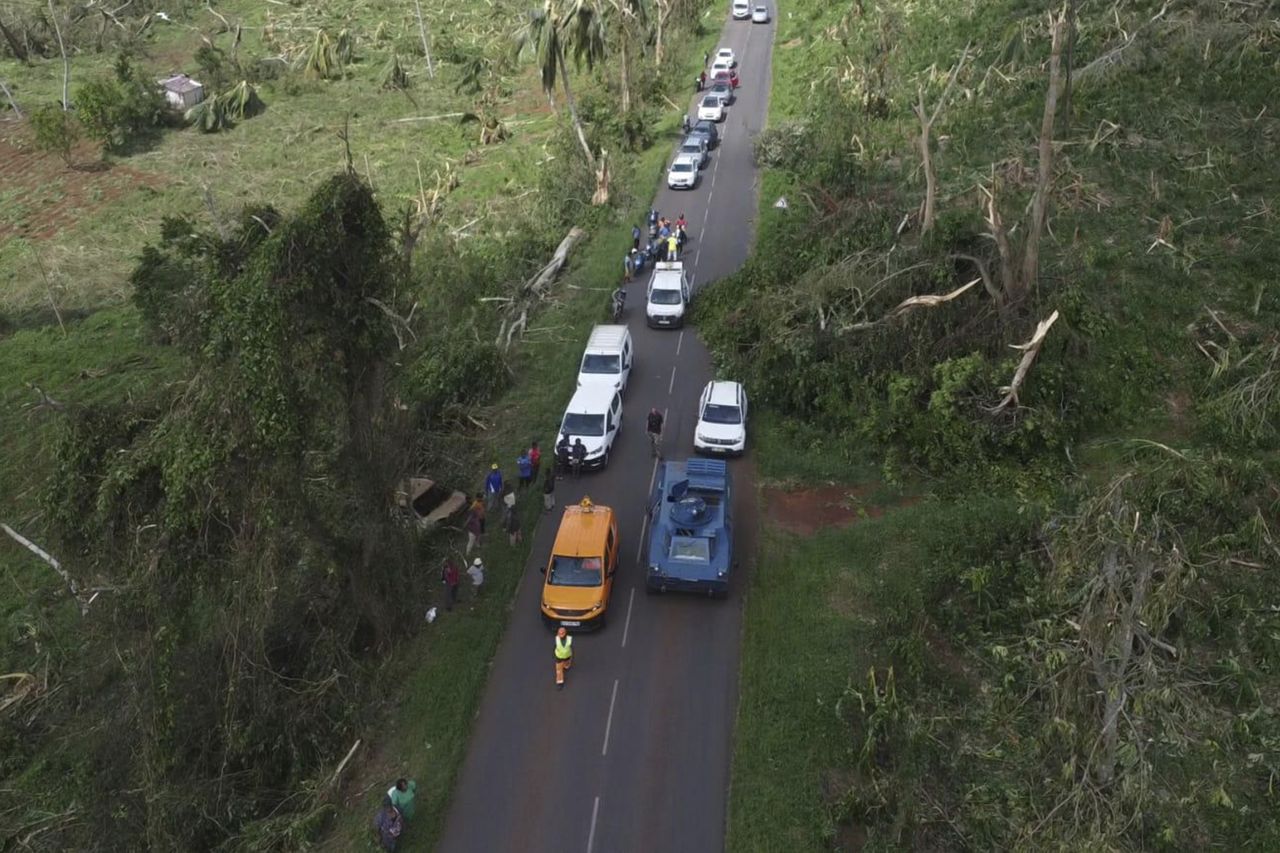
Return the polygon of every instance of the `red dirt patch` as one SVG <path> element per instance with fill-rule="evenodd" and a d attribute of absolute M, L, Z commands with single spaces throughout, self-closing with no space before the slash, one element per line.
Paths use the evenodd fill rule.
<path fill-rule="evenodd" d="M 808 535 L 826 527 L 850 525 L 866 517 L 877 517 L 883 514 L 883 508 L 867 505 L 863 499 L 869 490 L 867 487 L 851 487 L 836 485 L 830 485 L 813 488 L 790 490 L 770 486 L 763 489 L 766 516 L 779 527 L 793 533 Z"/>
<path fill-rule="evenodd" d="M 0 246 L 12 238 L 47 239 L 95 210 L 141 186 L 159 187 L 163 182 L 162 178 L 119 165 L 108 168 L 69 169 L 59 157 L 38 152 L 28 146 L 19 147 L 10 141 L 0 140 Z M 72 154 L 73 163 L 96 164 L 98 157 L 96 146 L 82 143 Z"/>

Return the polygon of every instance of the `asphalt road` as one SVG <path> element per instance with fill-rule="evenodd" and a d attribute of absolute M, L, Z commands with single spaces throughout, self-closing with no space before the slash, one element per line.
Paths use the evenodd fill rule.
<path fill-rule="evenodd" d="M 728 601 L 644 593 L 645 503 L 655 469 L 644 435 L 644 421 L 651 405 L 667 411 L 663 448 L 669 459 L 691 455 L 699 392 L 713 375 L 710 355 L 692 330 L 648 330 L 644 321 L 645 277 L 630 285 L 626 313 L 635 343 L 636 359 L 624 400 L 623 425 L 606 470 L 559 483 L 556 497 L 561 507 L 586 495 L 618 512 L 622 550 L 606 627 L 595 634 L 575 637 L 575 663 L 563 692 L 554 689 L 551 634 L 540 622 L 541 567 L 547 558 L 561 514 L 546 514 L 537 529 L 508 630 L 493 662 L 482 706 L 447 819 L 440 850 L 461 853 L 548 851 L 706 853 L 723 849 L 733 726 L 736 713 L 743 583 L 754 555 L 755 509 L 750 460 L 731 463 L 735 484 L 735 550 L 743 557 Z M 683 210 L 692 236 L 683 257 L 696 290 L 738 268 L 748 255 L 757 204 L 757 179 L 751 143 L 766 121 L 774 24 L 728 21 L 720 43 L 737 52 L 742 82 L 699 186 L 690 191 L 660 190 L 654 206 L 674 221 Z"/>

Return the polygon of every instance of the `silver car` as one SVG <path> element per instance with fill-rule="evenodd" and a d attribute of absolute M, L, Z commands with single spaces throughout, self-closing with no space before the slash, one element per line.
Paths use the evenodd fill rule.
<path fill-rule="evenodd" d="M 687 156 L 695 159 L 700 169 L 705 167 L 709 159 L 707 140 L 702 137 L 688 136 L 677 150 L 677 156 Z"/>

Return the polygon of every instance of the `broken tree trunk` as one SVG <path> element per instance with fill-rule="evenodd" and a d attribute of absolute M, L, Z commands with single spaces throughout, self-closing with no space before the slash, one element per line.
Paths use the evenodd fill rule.
<path fill-rule="evenodd" d="M 960 59 L 950 73 L 942 94 L 931 113 L 926 114 L 923 87 L 918 87 L 918 103 L 915 110 L 921 126 L 921 131 L 918 142 L 921 153 L 926 185 L 926 191 L 921 222 L 921 235 L 926 234 L 933 226 L 936 215 L 936 174 L 931 152 L 931 130 L 945 105 L 958 74 L 965 62 L 970 46 L 966 46 Z"/>
<path fill-rule="evenodd" d="M 917 308 L 933 308 L 957 298 L 979 283 L 980 279 L 974 279 L 966 284 L 945 294 L 927 294 L 910 297 L 904 300 L 889 313 L 877 320 L 860 322 L 846 327 L 849 331 L 858 331 L 876 327 L 905 314 Z"/>
<path fill-rule="evenodd" d="M 53 0 L 48 0 L 48 5 L 50 16 L 50 20 L 53 26 L 61 54 L 63 66 L 62 99 L 61 104 L 64 112 L 69 111 L 69 60 L 58 23 L 54 7 Z"/>
<path fill-rule="evenodd" d="M 1064 13 L 1054 20 L 1051 16 L 1052 41 L 1049 65 L 1049 83 L 1044 105 L 1038 151 L 1038 169 L 1036 186 L 1031 205 L 1031 217 L 1024 244 L 1019 288 L 1022 294 L 1034 287 L 1038 278 L 1040 241 L 1045 227 L 1052 184 L 1054 159 L 1053 139 L 1057 104 L 1061 88 L 1061 57 L 1066 26 Z"/>
<path fill-rule="evenodd" d="M 586 233 L 582 228 L 574 226 L 563 239 L 546 265 L 522 286 L 521 291 L 524 294 L 540 297 L 544 294 L 546 289 L 555 279 L 565 264 L 571 251 Z"/>
<path fill-rule="evenodd" d="M 1005 396 L 997 405 L 987 410 L 993 414 L 999 413 L 1011 405 L 1018 405 L 1018 393 L 1032 364 L 1040 351 L 1048 331 L 1060 316 L 1056 309 L 1048 318 L 1039 322 L 1031 339 L 1024 344 L 1011 345 L 1013 349 L 1021 350 L 1023 354 L 1010 385 L 999 389 Z"/>
<path fill-rule="evenodd" d="M 417 21 L 421 40 L 428 69 L 428 74 L 429 78 L 434 79 L 434 71 L 428 36 L 421 7 L 421 0 L 415 0 L 415 5 Z"/>

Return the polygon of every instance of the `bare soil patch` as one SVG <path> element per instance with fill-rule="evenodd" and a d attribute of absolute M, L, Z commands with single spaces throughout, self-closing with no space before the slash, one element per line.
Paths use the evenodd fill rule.
<path fill-rule="evenodd" d="M 873 488 L 869 485 L 849 486 L 831 484 L 817 487 L 795 489 L 767 485 L 763 490 L 766 517 L 776 526 L 788 532 L 803 535 L 810 535 L 824 528 L 848 526 L 862 520 L 882 517 L 887 509 L 909 506 L 918 502 L 918 498 L 902 498 L 889 506 L 868 501 Z"/>
<path fill-rule="evenodd" d="M 106 168 L 99 167 L 96 146 L 86 143 L 75 148 L 72 159 L 80 168 L 70 168 L 58 157 L 38 152 L 27 146 L 19 146 L 10 140 L 0 140 L 0 245 L 19 237 L 36 240 L 49 238 L 112 201 L 143 186 L 158 187 L 164 182 L 161 177 L 116 164 Z"/>

